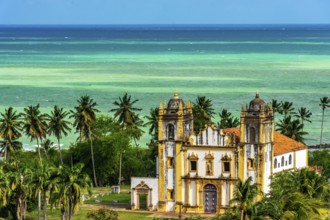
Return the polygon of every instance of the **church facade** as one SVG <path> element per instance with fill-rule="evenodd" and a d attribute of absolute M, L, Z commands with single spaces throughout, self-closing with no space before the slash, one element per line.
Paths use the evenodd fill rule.
<path fill-rule="evenodd" d="M 146 194 L 146 209 L 167 212 L 206 213 L 221 213 L 229 206 L 229 202 L 233 197 L 234 188 L 238 178 L 245 180 L 250 177 L 260 185 L 261 190 L 265 193 L 269 192 L 270 176 L 275 173 L 284 170 L 293 170 L 307 167 L 308 150 L 306 146 L 274 131 L 274 116 L 272 107 L 264 102 L 257 93 L 254 99 L 247 106 L 243 106 L 241 111 L 239 128 L 219 129 L 213 126 L 206 126 L 200 133 L 195 134 L 193 128 L 193 118 L 192 107 L 190 103 L 186 103 L 175 93 L 173 98 L 166 104 L 160 103 L 159 110 L 158 137 L 158 178 L 132 178 L 132 209 L 140 209 L 140 196 Z M 138 188 L 143 185 L 147 190 Z"/>

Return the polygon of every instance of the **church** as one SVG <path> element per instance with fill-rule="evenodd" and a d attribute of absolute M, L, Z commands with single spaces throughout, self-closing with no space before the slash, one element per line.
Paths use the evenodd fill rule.
<path fill-rule="evenodd" d="M 234 188 L 238 178 L 245 180 L 250 177 L 260 185 L 260 189 L 265 193 L 269 192 L 270 178 L 272 174 L 286 170 L 297 170 L 308 166 L 308 148 L 303 144 L 289 138 L 275 131 L 274 126 L 274 113 L 271 105 L 261 99 L 258 92 L 248 105 L 242 107 L 240 117 L 240 127 L 236 128 L 221 129 L 208 125 L 196 135 L 193 129 L 193 114 L 190 102 L 185 103 L 179 96 L 177 91 L 167 104 L 161 102 L 159 108 L 158 137 L 158 156 L 157 169 L 157 178 L 131 177 L 131 209 L 139 209 L 156 210 L 162 212 L 205 213 L 223 213 L 229 206 L 229 202 L 233 197 Z M 142 195 L 147 200 L 142 204 L 141 199 Z"/>

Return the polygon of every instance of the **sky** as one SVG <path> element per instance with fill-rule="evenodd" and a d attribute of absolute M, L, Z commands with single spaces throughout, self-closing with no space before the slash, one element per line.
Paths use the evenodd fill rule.
<path fill-rule="evenodd" d="M 0 0 L 0 24 L 88 24 L 330 24 L 330 0 Z"/>

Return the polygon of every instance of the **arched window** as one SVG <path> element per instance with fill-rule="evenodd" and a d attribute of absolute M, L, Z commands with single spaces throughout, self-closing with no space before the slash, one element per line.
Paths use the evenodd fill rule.
<path fill-rule="evenodd" d="M 281 161 L 281 165 L 283 168 L 284 164 L 284 156 L 282 156 Z"/>
<path fill-rule="evenodd" d="M 173 124 L 169 124 L 168 127 L 168 140 L 174 140 L 174 125 Z"/>
<path fill-rule="evenodd" d="M 256 133 L 255 128 L 252 127 L 248 130 L 250 130 L 249 134 L 250 133 L 249 137 L 250 135 L 250 142 L 256 142 L 256 137 L 255 139 Z"/>
<path fill-rule="evenodd" d="M 277 168 L 277 159 L 275 157 L 274 162 L 274 168 Z"/>
<path fill-rule="evenodd" d="M 289 165 L 293 164 L 292 163 L 292 155 L 290 153 L 289 158 Z"/>

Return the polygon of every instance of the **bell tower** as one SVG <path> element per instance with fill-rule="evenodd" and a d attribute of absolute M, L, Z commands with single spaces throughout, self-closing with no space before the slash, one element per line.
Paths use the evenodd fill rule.
<path fill-rule="evenodd" d="M 274 139 L 273 135 L 274 129 L 274 119 L 272 107 L 271 105 L 267 105 L 260 97 L 259 93 L 257 91 L 255 98 L 246 107 L 242 106 L 240 121 L 240 141 L 241 143 L 239 151 L 239 179 L 245 180 L 250 177 L 251 177 L 254 183 L 258 183 L 260 185 L 260 189 L 266 194 L 269 190 L 269 186 L 270 182 L 269 177 L 272 172 L 272 164 L 274 151 L 273 150 L 273 143 Z"/>
<path fill-rule="evenodd" d="M 158 163 L 158 174 L 159 188 L 158 195 L 159 199 L 158 208 L 159 211 L 178 211 L 183 198 L 182 186 L 182 182 L 181 178 L 183 174 L 183 156 L 182 148 L 183 144 L 188 142 L 189 137 L 193 130 L 193 116 L 190 101 L 185 105 L 182 99 L 180 99 L 177 91 L 175 91 L 173 98 L 171 98 L 167 105 L 161 102 L 159 108 L 158 135 L 158 155 L 159 159 Z"/>

